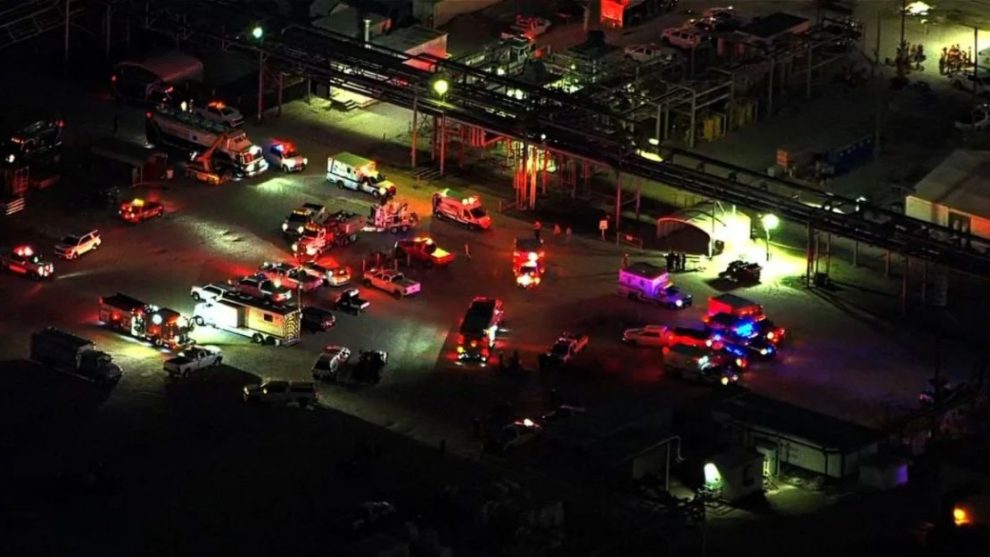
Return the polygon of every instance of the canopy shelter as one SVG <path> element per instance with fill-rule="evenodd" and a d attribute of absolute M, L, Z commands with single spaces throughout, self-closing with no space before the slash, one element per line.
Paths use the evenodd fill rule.
<path fill-rule="evenodd" d="M 715 256 L 730 248 L 737 248 L 750 239 L 751 225 L 749 216 L 736 211 L 734 207 L 727 211 L 721 203 L 707 201 L 683 208 L 671 214 L 658 218 L 656 222 L 658 239 L 664 240 L 665 247 L 696 255 Z"/>
<path fill-rule="evenodd" d="M 95 159 L 102 161 L 103 170 L 109 174 L 129 176 L 131 186 L 137 185 L 146 181 L 156 181 L 164 175 L 167 164 L 167 155 L 162 152 L 147 148 L 138 144 L 111 137 L 105 137 L 96 140 L 91 146 L 91 152 Z M 121 174 L 120 170 L 126 171 Z"/>

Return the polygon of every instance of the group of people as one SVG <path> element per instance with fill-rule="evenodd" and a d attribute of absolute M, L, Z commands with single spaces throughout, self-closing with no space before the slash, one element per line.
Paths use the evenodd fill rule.
<path fill-rule="evenodd" d="M 943 47 L 939 59 L 939 73 L 943 75 L 955 73 L 972 64 L 970 53 L 967 49 L 962 49 L 958 44 L 954 44 L 949 47 Z"/>
<path fill-rule="evenodd" d="M 668 271 L 686 271 L 686 263 L 687 255 L 682 252 L 670 252 L 665 256 Z"/>

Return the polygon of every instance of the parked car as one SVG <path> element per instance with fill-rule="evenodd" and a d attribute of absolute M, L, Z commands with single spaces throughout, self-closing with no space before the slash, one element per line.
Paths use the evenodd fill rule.
<path fill-rule="evenodd" d="M 662 347 L 667 344 L 669 335 L 669 328 L 662 325 L 644 325 L 646 326 L 635 328 L 631 328 L 624 331 L 622 337 L 622 342 L 635 346 L 643 346 Z"/>
<path fill-rule="evenodd" d="M 626 59 L 640 63 L 659 62 L 669 64 L 678 62 L 681 57 L 681 53 L 672 48 L 653 44 L 640 44 L 626 47 L 624 53 Z"/>
<path fill-rule="evenodd" d="M 355 314 L 365 311 L 370 307 L 370 302 L 364 299 L 360 295 L 360 291 L 356 288 L 352 288 L 340 293 L 335 300 L 335 307 L 340 310 L 349 312 Z"/>
<path fill-rule="evenodd" d="M 693 49 L 698 47 L 707 39 L 701 31 L 691 25 L 681 27 L 673 27 L 664 29 L 661 33 L 661 41 L 666 45 L 672 46 L 684 49 Z"/>
<path fill-rule="evenodd" d="M 490 448 L 502 452 L 529 442 L 539 437 L 542 433 L 542 426 L 532 420 L 526 418 L 516 420 L 504 426 L 489 440 Z"/>
<path fill-rule="evenodd" d="M 332 286 L 334 287 L 343 286 L 351 282 L 352 278 L 350 269 L 344 266 L 333 264 L 328 265 L 314 262 L 307 262 L 302 264 L 302 269 L 306 272 L 312 275 L 324 279 L 324 286 Z"/>
<path fill-rule="evenodd" d="M 314 332 L 320 332 L 325 331 L 335 326 L 335 316 L 328 310 L 313 306 L 307 306 L 302 309 L 302 327 L 307 330 Z"/>
<path fill-rule="evenodd" d="M 263 403 L 273 405 L 279 405 L 295 403 L 302 407 L 306 407 L 318 401 L 318 394 L 314 383 L 277 380 L 270 380 L 257 385 L 248 385 L 243 388 L 243 397 L 245 402 L 252 403 Z"/>
<path fill-rule="evenodd" d="M 80 235 L 69 235 L 62 238 L 55 246 L 54 250 L 57 255 L 65 259 L 74 259 L 84 254 L 99 248 L 102 243 L 101 235 L 98 230 L 92 230 Z"/>
<path fill-rule="evenodd" d="M 118 212 L 122 219 L 133 224 L 137 224 L 145 220 L 157 217 L 163 217 L 165 212 L 164 204 L 154 201 L 148 201 L 140 198 L 136 198 L 121 205 Z"/>
<path fill-rule="evenodd" d="M 950 82 L 952 86 L 960 90 L 974 92 L 978 95 L 985 96 L 990 96 L 990 72 L 985 71 L 975 75 L 971 69 L 967 71 L 957 72 L 950 76 Z"/>
<path fill-rule="evenodd" d="M 417 294 L 421 291 L 421 287 L 420 283 L 408 278 L 402 273 L 398 271 L 386 268 L 371 268 L 364 272 L 364 284 L 387 292 L 398 298 L 408 297 Z"/>
<path fill-rule="evenodd" d="M 292 297 L 292 290 L 278 285 L 263 274 L 257 274 L 243 277 L 237 281 L 231 284 L 237 292 L 242 295 L 259 299 L 267 299 L 278 304 L 288 302 Z"/>
<path fill-rule="evenodd" d="M 207 103 L 205 106 L 195 107 L 194 112 L 203 118 L 235 128 L 244 125 L 244 118 L 240 111 L 235 108 L 228 106 L 221 101 L 214 101 Z"/>

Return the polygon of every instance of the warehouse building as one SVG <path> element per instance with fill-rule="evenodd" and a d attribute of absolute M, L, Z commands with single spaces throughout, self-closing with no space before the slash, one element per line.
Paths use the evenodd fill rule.
<path fill-rule="evenodd" d="M 914 192 L 905 197 L 905 214 L 911 217 L 990 240 L 990 191 L 985 187 L 990 180 L 990 151 L 956 150 L 916 185 Z"/>

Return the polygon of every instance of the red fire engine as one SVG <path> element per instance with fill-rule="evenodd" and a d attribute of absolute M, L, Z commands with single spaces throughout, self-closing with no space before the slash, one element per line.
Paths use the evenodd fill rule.
<path fill-rule="evenodd" d="M 189 337 L 194 324 L 176 311 L 151 305 L 126 295 L 118 293 L 112 296 L 102 297 L 100 301 L 100 320 L 105 326 L 136 338 L 149 341 L 156 346 L 164 347 L 175 350 L 184 348 L 194 343 Z"/>

